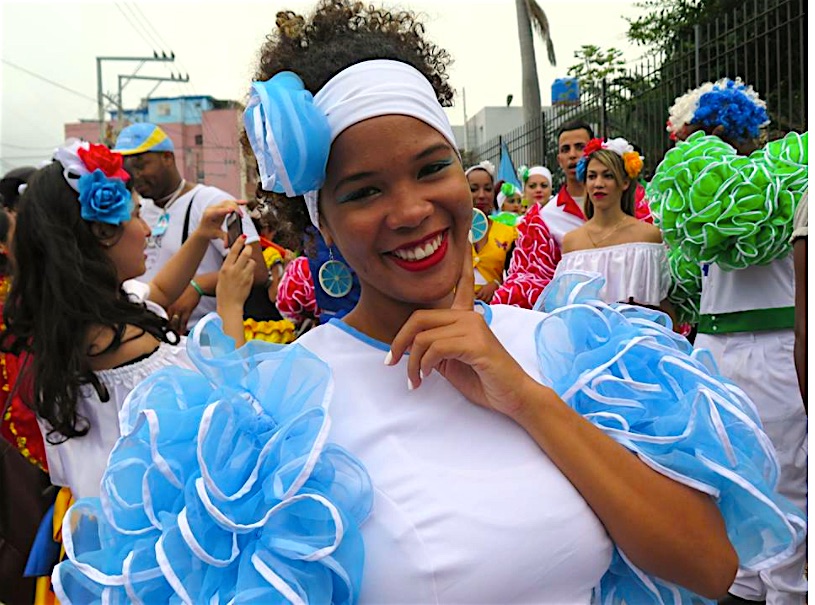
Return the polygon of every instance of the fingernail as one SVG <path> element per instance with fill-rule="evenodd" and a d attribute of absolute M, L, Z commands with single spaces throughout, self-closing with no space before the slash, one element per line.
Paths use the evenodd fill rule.
<path fill-rule="evenodd" d="M 415 388 L 414 384 L 413 383 L 409 377 L 408 379 L 408 389 L 409 391 L 413 391 Z"/>
<path fill-rule="evenodd" d="M 389 350 L 384 360 L 384 364 L 387 366 L 391 365 L 393 358 L 392 352 Z"/>
<path fill-rule="evenodd" d="M 242 234 L 241 236 L 242 240 L 246 240 L 247 239 L 247 235 L 246 234 Z"/>
<path fill-rule="evenodd" d="M 422 368 L 420 371 L 420 375 L 422 379 L 426 379 L 430 374 L 431 370 L 426 373 Z"/>

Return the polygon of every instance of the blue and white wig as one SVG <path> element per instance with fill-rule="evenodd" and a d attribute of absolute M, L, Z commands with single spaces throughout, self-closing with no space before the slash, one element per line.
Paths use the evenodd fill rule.
<path fill-rule="evenodd" d="M 760 129 L 770 123 L 765 103 L 751 86 L 747 85 L 739 78 L 734 79 L 724 78 L 714 82 L 707 82 L 676 99 L 674 105 L 670 108 L 667 129 L 673 139 L 686 126 L 697 125 L 707 129 L 723 126 L 725 138 L 733 140 L 744 140 L 758 137 Z"/>

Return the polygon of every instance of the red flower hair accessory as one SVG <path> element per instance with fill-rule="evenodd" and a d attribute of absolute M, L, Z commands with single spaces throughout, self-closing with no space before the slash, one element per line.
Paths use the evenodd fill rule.
<path fill-rule="evenodd" d="M 603 140 L 599 138 L 592 138 L 584 147 L 583 152 L 583 156 L 588 156 L 597 151 L 603 148 Z"/>
<path fill-rule="evenodd" d="M 123 168 L 123 157 L 120 153 L 112 151 L 104 145 L 92 144 L 90 142 L 88 150 L 80 146 L 77 150 L 77 154 L 87 168 L 88 172 L 93 172 L 97 169 L 101 170 L 106 177 L 111 178 L 117 178 L 125 182 L 129 181 L 130 176 Z"/>

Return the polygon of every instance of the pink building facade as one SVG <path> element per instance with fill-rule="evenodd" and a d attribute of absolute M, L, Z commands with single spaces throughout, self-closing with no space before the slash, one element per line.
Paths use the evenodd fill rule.
<path fill-rule="evenodd" d="M 183 177 L 189 181 L 215 186 L 241 199 L 253 199 L 256 186 L 256 170 L 253 158 L 245 158 L 239 140 L 242 121 L 242 109 L 234 107 L 200 111 L 200 123 L 165 122 L 158 123 L 172 140 L 175 148 L 176 163 Z M 77 123 L 64 124 L 65 138 L 76 138 L 96 143 L 100 140 L 99 121 L 84 121 Z M 120 130 L 116 120 L 105 124 L 104 144 L 113 146 Z M 124 122 L 122 128 L 129 123 Z"/>

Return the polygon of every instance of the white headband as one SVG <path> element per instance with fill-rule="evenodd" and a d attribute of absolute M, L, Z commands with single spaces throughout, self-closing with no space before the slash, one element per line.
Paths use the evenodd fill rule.
<path fill-rule="evenodd" d="M 478 170 L 484 170 L 494 181 L 495 175 L 495 167 L 493 163 L 488 160 L 483 160 L 483 161 L 466 169 L 465 172 L 465 176 L 469 176 L 473 171 Z"/>
<path fill-rule="evenodd" d="M 521 191 L 511 183 L 505 183 L 502 187 L 497 196 L 496 202 L 499 210 L 508 197 L 516 195 L 522 195 Z M 507 184 L 511 186 L 512 190 L 510 194 L 508 195 L 504 193 L 504 188 Z"/>
<path fill-rule="evenodd" d="M 534 166 L 528 170 L 526 180 L 531 176 L 535 175 L 542 176 L 547 178 L 550 184 L 552 183 L 552 177 L 551 173 L 548 168 L 541 166 Z"/>
<path fill-rule="evenodd" d="M 370 60 L 353 65 L 336 74 L 314 97 L 314 104 L 326 114 L 331 129 L 331 143 L 347 128 L 364 120 L 385 115 L 405 115 L 421 120 L 442 134 L 457 152 L 457 144 L 448 119 L 437 99 L 436 93 L 427 79 L 417 70 L 408 64 L 391 60 Z M 318 201 L 318 190 L 305 193 L 305 200 L 312 223 L 319 228 Z"/>

